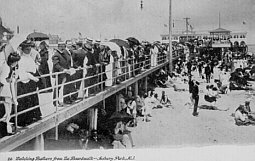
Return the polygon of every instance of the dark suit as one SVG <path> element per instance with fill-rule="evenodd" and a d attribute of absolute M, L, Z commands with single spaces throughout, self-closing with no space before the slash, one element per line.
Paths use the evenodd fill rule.
<path fill-rule="evenodd" d="M 70 69 L 71 67 L 71 56 L 66 49 L 62 51 L 62 52 L 58 50 L 55 52 L 52 58 L 53 64 L 53 73 L 57 72 L 61 72 L 65 70 L 63 69 Z M 71 76 L 69 74 L 63 73 L 58 75 L 58 80 L 57 84 L 60 85 L 60 84 L 69 82 L 71 80 Z M 63 95 L 65 95 L 71 93 L 73 89 L 72 88 L 72 84 L 67 84 L 69 85 L 64 85 L 63 91 Z M 64 98 L 64 103 L 70 102 L 71 101 L 71 97 L 69 96 L 65 97 Z M 56 97 L 56 90 L 58 90 L 58 95 L 60 87 L 56 88 L 58 89 L 54 89 L 53 99 L 57 98 Z M 56 101 L 54 101 L 54 105 L 56 105 Z M 66 79 L 65 81 L 63 80 Z"/>
<path fill-rule="evenodd" d="M 198 104 L 199 100 L 199 88 L 197 84 L 195 84 L 192 89 L 192 98 L 194 99 L 195 103 L 194 104 L 193 115 L 196 115 L 197 113 Z"/>
<path fill-rule="evenodd" d="M 95 56 L 92 50 L 93 49 L 89 49 L 85 48 L 86 53 L 88 61 L 87 64 L 87 66 L 91 66 L 92 67 L 88 68 L 86 77 L 95 76 L 85 81 L 85 87 L 91 86 L 97 83 L 97 74 L 96 76 L 97 72 L 96 66 L 97 60 L 96 62 Z M 89 87 L 88 93 L 91 94 L 95 94 L 96 90 L 96 88 L 95 87 L 91 87 L 90 89 Z"/>
<path fill-rule="evenodd" d="M 41 62 L 39 68 L 39 74 L 41 75 L 48 74 L 50 73 L 49 68 L 47 60 L 48 61 L 49 54 L 48 56 L 48 51 L 45 47 L 44 49 L 40 51 Z M 45 77 L 42 77 L 41 80 L 41 86 L 38 87 L 41 89 L 51 87 L 51 77 L 49 76 Z M 49 90 L 49 91 L 53 92 L 50 90 Z"/>
<path fill-rule="evenodd" d="M 84 58 L 86 57 L 86 51 L 84 49 L 80 48 L 77 50 L 73 51 L 72 57 L 73 59 L 73 66 L 74 68 L 83 67 Z M 74 76 L 76 80 L 77 79 L 81 79 L 83 76 L 83 69 L 79 69 L 81 70 L 77 70 Z M 81 81 L 79 81 L 74 84 L 76 84 L 75 86 L 76 90 L 79 90 L 80 89 Z"/>

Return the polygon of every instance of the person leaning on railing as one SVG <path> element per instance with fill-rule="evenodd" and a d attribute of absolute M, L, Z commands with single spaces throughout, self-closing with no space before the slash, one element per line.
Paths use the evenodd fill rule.
<path fill-rule="evenodd" d="M 58 49 L 56 49 L 54 54 L 52 58 L 53 64 L 53 73 L 59 72 L 63 72 L 62 73 L 53 75 L 53 78 L 57 78 L 56 83 L 58 85 L 62 85 L 71 81 L 71 70 L 70 72 L 71 64 L 71 56 L 67 51 L 65 48 L 66 48 L 66 44 L 63 42 L 59 42 L 58 47 Z M 71 104 L 73 101 L 70 96 L 64 96 L 71 92 L 71 88 L 73 84 L 67 84 L 69 85 L 64 85 L 63 87 L 64 103 L 67 104 Z M 60 86 L 58 86 L 55 90 L 54 88 L 53 99 L 54 99 L 58 98 L 59 94 Z M 56 106 L 56 105 L 58 102 L 61 106 L 62 104 L 58 101 L 60 100 L 56 100 L 52 103 Z M 58 97 L 57 94 L 57 90 L 58 92 Z"/>
<path fill-rule="evenodd" d="M 23 41 L 20 46 L 21 48 L 21 58 L 19 62 L 19 80 L 17 84 L 17 96 L 18 96 L 34 92 L 37 90 L 37 82 L 40 80 L 36 77 L 40 75 L 36 72 L 37 66 L 36 68 L 36 64 L 31 55 L 31 42 L 28 40 Z M 30 124 L 40 119 L 41 119 L 41 112 L 39 107 L 19 115 L 18 116 L 18 125 L 21 126 L 25 126 Z M 18 98 L 18 112 L 34 107 L 39 105 L 39 100 L 38 95 L 39 94 L 36 93 L 25 96 Z"/>
<path fill-rule="evenodd" d="M 86 52 L 82 47 L 83 43 L 81 42 L 77 42 L 76 44 L 78 48 L 78 49 L 73 51 L 72 57 L 73 61 L 73 67 L 76 69 L 78 69 L 75 74 L 74 79 L 79 79 L 83 78 L 83 70 L 85 69 L 81 69 L 85 66 L 83 66 L 84 64 L 84 60 L 86 56 L 87 58 L 86 53 Z M 77 81 L 75 84 L 76 91 L 80 90 L 81 85 L 81 81 Z"/>
<path fill-rule="evenodd" d="M 96 87 L 94 86 L 93 85 L 97 83 L 97 77 L 95 76 L 97 71 L 96 66 L 97 61 L 95 59 L 94 51 L 92 45 L 92 39 L 87 38 L 87 40 L 83 47 L 83 48 L 86 52 L 87 58 L 87 62 L 86 64 L 87 68 L 87 72 L 86 77 L 91 77 L 91 78 L 86 79 L 85 82 L 85 87 L 93 86 L 88 89 L 88 96 L 90 95 L 92 96 L 96 94 Z M 90 76 L 94 76 L 92 77 Z"/>
<path fill-rule="evenodd" d="M 50 73 L 48 62 L 49 57 L 49 53 L 47 48 L 48 46 L 45 41 L 42 41 L 39 45 L 40 50 L 39 54 L 40 52 L 41 61 L 39 67 L 39 69 L 38 70 L 41 75 L 48 74 Z M 51 77 L 49 76 L 45 77 L 43 77 L 41 78 L 42 82 L 41 86 L 39 86 L 39 90 L 40 89 L 48 88 L 52 86 L 51 83 Z M 46 91 L 42 91 L 45 92 L 52 92 L 52 89 L 50 89 Z"/>

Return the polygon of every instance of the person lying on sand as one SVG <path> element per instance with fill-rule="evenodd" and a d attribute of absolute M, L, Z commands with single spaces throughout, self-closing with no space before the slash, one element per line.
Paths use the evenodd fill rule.
<path fill-rule="evenodd" d="M 224 111 L 228 111 L 229 109 L 230 108 L 222 109 L 221 109 L 215 106 L 202 105 L 198 107 L 200 108 L 198 109 L 202 109 L 213 110 Z"/>

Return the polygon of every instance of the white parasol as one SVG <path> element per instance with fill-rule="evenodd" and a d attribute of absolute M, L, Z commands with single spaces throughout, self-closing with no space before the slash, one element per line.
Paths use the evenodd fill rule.
<path fill-rule="evenodd" d="M 101 42 L 100 45 L 108 46 L 112 51 L 116 51 L 117 53 L 118 58 L 122 57 L 121 56 L 121 49 L 120 48 L 116 43 L 112 42 Z"/>

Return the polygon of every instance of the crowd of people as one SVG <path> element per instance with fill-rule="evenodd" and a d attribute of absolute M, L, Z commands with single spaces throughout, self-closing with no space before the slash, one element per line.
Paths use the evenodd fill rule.
<path fill-rule="evenodd" d="M 12 49 L 10 43 L 1 44 L 1 70 L 0 75 L 1 89 L 0 94 L 1 98 L 1 102 L 0 106 L 5 106 L 1 112 L 1 121 L 8 130 L 7 134 L 14 134 L 10 127 L 15 121 L 15 117 L 10 115 L 14 113 L 15 105 L 19 113 L 17 121 L 18 126 L 24 127 L 42 119 L 42 114 L 40 109 L 39 98 L 38 94 L 53 92 L 53 105 L 59 107 L 64 106 L 68 104 L 72 104 L 78 100 L 93 96 L 106 88 L 114 85 L 133 77 L 147 69 L 154 67 L 167 61 L 167 46 L 156 42 L 152 43 L 146 42 L 140 42 L 134 38 L 129 38 L 125 40 L 125 44 L 110 42 L 101 42 L 98 40 L 94 40 L 87 38 L 85 42 L 79 41 L 73 44 L 71 41 L 59 42 L 53 53 L 50 52 L 48 44 L 42 40 L 37 47 L 31 40 L 25 40 L 19 45 L 18 49 Z M 130 110 L 132 114 L 133 116 L 135 110 Z M 132 100 L 129 100 L 128 104 L 132 104 Z"/>
<path fill-rule="evenodd" d="M 86 42 L 79 41 L 74 44 L 69 41 L 63 42 L 59 42 L 57 47 L 51 56 L 47 43 L 43 41 L 37 46 L 29 40 L 25 40 L 19 45 L 19 49 L 7 52 L 8 44 L 1 49 L 0 86 L 1 110 L 0 121 L 1 135 L 4 136 L 13 134 L 12 124 L 16 121 L 11 116 L 16 106 L 19 113 L 17 122 L 19 126 L 25 127 L 41 119 L 42 115 L 40 109 L 39 98 L 38 94 L 47 93 L 53 93 L 53 104 L 57 107 L 75 103 L 78 100 L 93 96 L 109 87 L 120 83 L 143 72 L 144 70 L 152 68 L 167 61 L 167 46 L 159 43 L 140 42 L 133 38 L 128 38 L 124 44 L 109 42 L 105 43 L 98 40 L 94 41 L 88 37 Z M 127 120 L 116 120 L 112 123 L 110 130 L 100 137 L 95 129 L 89 132 L 81 129 L 76 124 L 72 124 L 66 129 L 72 133 L 76 132 L 80 137 L 81 147 L 85 149 L 112 148 L 130 148 L 135 146 L 131 133 L 127 127 L 137 127 L 139 116 L 145 122 L 151 122 L 150 117 L 153 117 L 152 113 L 152 109 L 173 108 L 172 103 L 164 90 L 160 95 L 154 92 L 153 88 L 157 87 L 166 88 L 173 87 L 176 92 L 189 91 L 190 95 L 190 106 L 193 106 L 192 116 L 198 116 L 198 108 L 203 108 L 213 110 L 227 111 L 229 109 L 219 109 L 216 104 L 217 100 L 221 98 L 219 94 L 225 94 L 232 90 L 239 89 L 248 89 L 249 85 L 248 80 L 251 80 L 252 71 L 250 67 L 241 66 L 233 71 L 229 64 L 233 62 L 230 51 L 223 54 L 223 58 L 219 59 L 218 55 L 203 56 L 187 59 L 187 57 L 181 57 L 174 62 L 174 72 L 169 72 L 163 68 L 149 76 L 149 82 L 155 86 L 146 93 L 139 92 L 136 96 L 133 91 L 132 87 L 128 87 L 127 92 L 118 95 L 118 112 L 126 117 Z M 245 105 L 240 105 L 235 112 L 235 120 L 237 125 L 243 125 L 254 124 L 254 116 L 250 109 L 247 109 L 250 103 L 246 102 Z M 201 82 L 198 79 L 207 84 L 205 91 L 204 100 L 211 104 L 208 106 L 199 106 L 200 92 L 199 86 Z M 60 100 L 61 88 L 63 91 L 63 101 Z M 198 72 L 198 78 L 195 78 L 192 74 Z M 214 74 L 216 69 L 219 69 L 218 75 Z M 50 67 L 49 62 L 52 62 L 52 70 Z"/>

